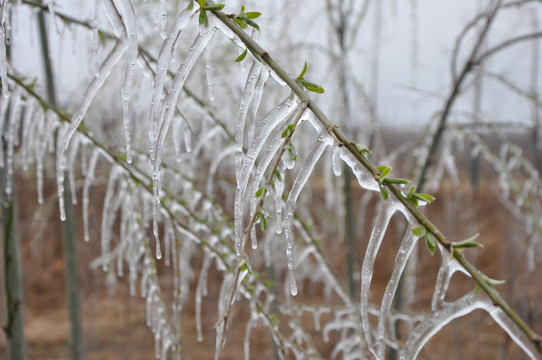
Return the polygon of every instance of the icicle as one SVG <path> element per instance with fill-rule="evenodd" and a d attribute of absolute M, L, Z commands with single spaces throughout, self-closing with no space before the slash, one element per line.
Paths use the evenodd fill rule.
<path fill-rule="evenodd" d="M 62 132 L 63 136 L 59 136 L 60 141 L 57 148 L 57 184 L 59 196 L 64 190 L 64 181 L 66 162 L 66 154 L 70 140 L 73 136 L 81 123 L 86 112 L 96 94 L 103 84 L 109 75 L 113 67 L 120 59 L 128 46 L 125 42 L 119 40 L 115 45 L 104 62 L 103 62 L 98 75 L 92 80 L 85 93 L 73 117 L 68 129 Z M 61 208 L 61 219 L 64 220 L 65 216 Z"/>
<path fill-rule="evenodd" d="M 350 167 L 353 173 L 356 177 L 361 187 L 368 190 L 373 191 L 379 191 L 378 183 L 377 182 L 372 174 L 360 164 L 358 160 L 343 147 L 340 147 L 340 156 L 343 161 Z"/>
<path fill-rule="evenodd" d="M 60 218 L 61 222 L 66 220 L 65 206 L 64 197 L 64 180 L 66 168 L 66 161 L 65 156 L 63 161 L 59 160 L 62 155 L 61 146 L 61 142 L 65 135 L 68 130 L 66 126 L 60 126 L 58 130 L 57 141 L 57 165 L 56 169 L 57 179 L 57 193 L 59 201 Z"/>
<path fill-rule="evenodd" d="M 477 299 L 472 291 L 466 295 L 441 309 L 432 313 L 426 317 L 424 321 L 419 324 L 410 335 L 400 355 L 400 360 L 415 359 L 422 348 L 435 334 L 452 321 L 473 311 L 485 307 L 484 301 Z"/>
<path fill-rule="evenodd" d="M 39 124 L 42 119 L 42 117 L 35 113 L 36 108 L 37 104 L 32 101 L 27 101 L 23 123 L 22 146 L 21 153 L 23 170 L 27 172 L 29 163 L 31 160 L 32 152 L 35 148 L 39 142 L 39 136 L 36 135 L 34 130 L 37 124 Z"/>
<path fill-rule="evenodd" d="M 115 206 L 114 202 L 116 197 L 119 197 L 115 193 L 114 189 L 120 170 L 117 166 L 113 166 L 110 171 L 106 194 L 104 198 L 104 204 L 102 216 L 101 235 L 101 240 L 102 254 L 108 254 L 110 250 L 111 230 L 114 223 L 115 215 Z M 108 264 L 104 263 L 103 268 L 104 271 L 107 271 L 107 265 Z"/>
<path fill-rule="evenodd" d="M 196 146 L 191 153 L 191 160 L 193 164 L 193 168 L 196 168 L 196 164 L 199 158 L 199 154 L 203 147 L 210 144 L 214 144 L 211 146 L 220 146 L 218 139 L 213 141 L 213 138 L 222 135 L 226 139 L 228 138 L 222 127 L 217 125 L 211 129 L 206 131 L 205 135 L 200 137 L 199 141 Z"/>
<path fill-rule="evenodd" d="M 283 130 L 282 127 L 276 127 L 269 136 L 271 139 L 262 156 L 259 160 L 258 166 L 254 171 L 247 187 L 248 194 L 252 194 L 250 201 L 250 213 L 252 217 L 256 210 L 256 206 L 259 200 L 255 195 L 263 179 L 266 170 L 275 156 L 280 146 L 283 144 L 281 140 L 282 139 L 281 135 Z M 251 231 L 252 248 L 256 250 L 257 244 L 256 229 L 253 224 Z M 280 181 L 276 181 L 281 183 L 279 186 L 281 195 L 284 184 Z M 281 217 L 276 217 L 275 222 L 279 224 L 281 223 Z M 275 192 L 274 185 L 269 191 L 271 192 Z"/>
<path fill-rule="evenodd" d="M 181 133 L 181 127 L 182 119 L 180 116 L 176 116 L 173 120 L 172 127 L 174 148 L 175 148 L 176 161 L 179 162 L 181 161 L 181 139 L 180 141 Z"/>
<path fill-rule="evenodd" d="M 79 147 L 81 142 L 79 138 L 76 138 L 73 144 L 73 148 L 69 155 L 68 163 L 69 165 L 67 168 L 68 172 L 68 176 L 70 189 L 69 189 L 71 196 L 72 205 L 78 205 L 77 195 L 75 175 L 75 167 L 74 163 L 75 163 Z"/>
<path fill-rule="evenodd" d="M 241 171 L 243 165 L 243 149 L 244 137 L 245 121 L 247 117 L 249 107 L 254 94 L 254 89 L 261 70 L 261 64 L 254 60 L 250 71 L 241 97 L 239 111 L 239 116 L 236 127 L 235 146 L 236 149 L 235 154 L 235 160 L 236 178 L 239 183 Z"/>
<path fill-rule="evenodd" d="M 186 126 L 183 133 L 185 148 L 186 152 L 189 153 L 192 151 L 192 134 L 191 129 L 187 126 Z"/>
<path fill-rule="evenodd" d="M 254 317 L 252 314 L 256 313 L 255 306 L 252 302 L 250 305 L 251 311 L 251 317 L 247 323 L 245 332 L 244 343 L 243 341 L 244 356 L 245 360 L 250 360 L 250 339 L 252 328 L 254 327 L 253 323 L 254 321 Z"/>
<path fill-rule="evenodd" d="M 206 285 L 208 274 L 209 269 L 212 262 L 212 257 L 205 251 L 205 256 L 203 262 L 200 273 L 198 283 L 196 290 L 196 297 L 195 301 L 196 311 L 196 319 L 197 341 L 202 343 L 203 339 L 201 321 L 201 316 L 202 296 L 207 296 L 207 287 Z"/>
<path fill-rule="evenodd" d="M 54 23 L 57 34 L 60 34 L 60 28 L 53 3 L 53 0 L 47 0 L 47 6 L 52 19 Z"/>
<path fill-rule="evenodd" d="M 264 86 L 266 82 L 269 77 L 269 72 L 262 69 L 259 76 L 254 88 L 252 111 L 253 109 L 252 115 L 250 118 L 249 124 L 248 135 L 248 139 L 254 139 L 254 133 L 256 126 L 256 119 L 257 113 L 263 94 Z"/>
<path fill-rule="evenodd" d="M 208 94 L 210 101 L 214 101 L 215 99 L 215 93 L 213 81 L 214 75 L 213 76 L 212 59 L 212 46 L 208 46 L 205 50 L 206 70 L 206 74 L 208 89 Z"/>
<path fill-rule="evenodd" d="M 293 296 L 297 295 L 297 287 L 294 275 L 294 240 L 292 226 L 295 204 L 300 193 L 312 173 L 314 168 L 327 146 L 332 145 L 333 141 L 326 132 L 319 135 L 316 145 L 304 161 L 303 165 L 298 174 L 290 192 L 286 203 L 285 218 L 283 224 L 283 228 L 287 243 L 286 253 L 287 257 L 290 287 L 290 291 Z"/>
<path fill-rule="evenodd" d="M 188 25 L 193 15 L 193 11 L 185 10 L 179 14 L 174 28 L 163 43 L 158 56 L 157 63 L 156 74 L 153 83 L 153 93 L 149 115 L 149 121 L 153 123 L 154 131 L 157 135 L 159 127 L 158 118 L 159 110 L 161 107 L 160 101 L 164 88 L 165 79 L 167 75 L 168 68 L 170 63 L 173 49 L 175 43 L 182 30 Z"/>
<path fill-rule="evenodd" d="M 371 327 L 369 320 L 369 299 L 370 287 L 374 269 L 374 265 L 375 259 L 391 218 L 396 211 L 396 207 L 392 204 L 395 200 L 391 198 L 383 204 L 383 207 L 380 211 L 373 228 L 362 265 L 361 282 L 361 311 L 363 330 L 369 348 L 376 358 L 379 358 L 373 346 Z"/>
<path fill-rule="evenodd" d="M 208 176 L 207 185 L 206 189 L 208 194 L 213 193 L 213 185 L 215 184 L 214 179 L 219 166 L 224 163 L 226 157 L 230 156 L 236 151 L 235 147 L 231 146 L 230 147 L 223 149 L 221 153 L 217 155 L 211 164 Z"/>
<path fill-rule="evenodd" d="M 393 300 L 396 293 L 399 282 L 402 277 L 410 255 L 414 249 L 417 242 L 417 239 L 412 232 L 412 230 L 416 224 L 414 220 L 411 219 L 408 226 L 395 259 L 393 272 L 388 283 L 382 299 L 376 334 L 376 354 L 377 358 L 382 359 L 385 357 L 386 343 L 386 326 Z"/>
<path fill-rule="evenodd" d="M 171 265 L 171 244 L 172 230 L 172 226 L 170 221 L 166 221 L 164 225 L 165 226 L 164 237 L 165 258 L 164 261 L 165 266 L 168 267 Z"/>
<path fill-rule="evenodd" d="M 122 19 L 124 23 L 128 43 L 127 58 L 127 62 L 123 85 L 121 90 L 122 96 L 123 120 L 126 145 L 127 161 L 129 164 L 132 162 L 131 149 L 130 121 L 129 104 L 129 98 L 132 85 L 133 73 L 138 53 L 137 26 L 135 12 L 130 0 L 120 0 L 120 6 L 122 10 Z"/>
<path fill-rule="evenodd" d="M 332 166 L 333 172 L 335 176 L 340 176 L 342 173 L 342 163 L 340 157 L 340 147 L 339 147 L 336 142 L 333 146 L 332 157 Z"/>
<path fill-rule="evenodd" d="M 6 195 L 10 198 L 12 193 L 13 169 L 14 143 L 16 124 L 20 119 L 20 88 L 16 87 L 13 92 L 10 98 L 10 111 L 9 115 L 8 124 L 7 139 L 7 143 L 6 164 L 5 164 L 7 175 L 8 173 L 7 179 L 4 190 Z"/>
<path fill-rule="evenodd" d="M 189 50 L 185 58 L 181 64 L 173 81 L 164 107 L 164 111 L 159 118 L 155 121 L 156 131 L 151 139 L 151 152 L 152 174 L 154 199 L 153 204 L 153 231 L 158 243 L 158 208 L 160 200 L 159 194 L 160 190 L 161 168 L 161 152 L 165 139 L 168 130 L 174 114 L 179 95 L 190 72 L 201 54 L 211 39 L 214 33 L 214 29 L 211 30 L 201 26 L 200 33 Z"/>
<path fill-rule="evenodd" d="M 282 197 L 284 189 L 284 172 L 282 169 L 278 169 L 281 179 L 276 181 L 273 192 L 274 197 L 275 215 L 275 220 L 277 224 L 282 224 L 283 218 L 283 202 Z M 282 232 L 282 226 L 276 226 L 276 233 L 279 234 Z"/>
<path fill-rule="evenodd" d="M 94 180 L 95 170 L 100 153 L 98 150 L 95 150 L 92 155 L 87 171 L 84 183 L 83 190 L 83 202 L 82 207 L 83 215 L 84 235 L 84 239 L 87 243 L 90 239 L 89 228 L 89 190 Z"/>
<path fill-rule="evenodd" d="M 489 299 L 485 299 L 485 304 L 482 308 L 490 314 L 491 316 L 519 347 L 532 359 L 540 359 L 540 350 L 536 348 L 532 340 L 528 338 L 525 334 L 509 316 L 500 308 L 492 304 Z"/>
<path fill-rule="evenodd" d="M 114 3 L 114 0 L 106 0 L 103 4 L 105 9 L 105 13 L 112 27 L 117 38 L 121 38 L 124 32 L 125 32 L 125 28 L 121 17 Z"/>
<path fill-rule="evenodd" d="M 101 0 L 95 0 L 94 16 L 92 23 L 92 66 L 94 75 L 98 75 L 99 71 L 98 54 L 99 28 L 100 24 L 100 8 Z"/>
<path fill-rule="evenodd" d="M 6 54 L 6 36 L 4 30 L 3 18 L 3 14 L 0 14 L 2 18 L 2 22 L 0 25 L 0 77 L 2 88 L 2 97 L 7 98 L 9 94 L 8 83 L 8 79 L 7 70 L 8 66 Z"/>
<path fill-rule="evenodd" d="M 274 129 L 282 122 L 290 116 L 295 109 L 292 105 L 295 100 L 291 99 L 286 99 L 267 114 L 261 127 L 265 127 L 263 131 L 259 132 L 255 138 L 250 143 L 249 148 L 246 156 L 242 163 L 237 176 L 237 184 L 234 202 L 234 245 L 237 255 L 240 255 L 241 242 L 243 234 L 243 222 L 242 215 L 244 202 L 245 192 L 247 190 L 249 177 L 252 172 L 256 158 L 260 152 L 266 140 Z M 249 194 L 252 196 L 255 194 Z"/>
<path fill-rule="evenodd" d="M 44 113 L 39 112 L 40 116 L 42 116 L 45 118 L 40 123 L 39 133 L 44 135 L 42 139 L 38 139 L 38 143 L 35 149 L 36 166 L 37 188 L 38 203 L 43 205 L 43 158 L 45 154 L 47 142 L 51 132 L 54 127 L 54 115 L 50 112 L 46 113 L 45 116 L 40 115 Z"/>
<path fill-rule="evenodd" d="M 229 298 L 228 292 L 232 289 L 233 290 L 234 275 L 230 273 L 225 273 L 221 286 L 220 292 L 218 298 L 218 306 L 219 320 L 215 326 L 216 331 L 215 354 L 215 360 L 219 359 L 221 351 L 224 345 L 224 317 L 223 319 L 224 312 L 227 306 L 227 302 Z"/>
<path fill-rule="evenodd" d="M 159 13 L 160 19 L 160 34 L 163 40 L 167 37 L 166 31 L 167 11 L 167 0 L 160 0 L 160 15 Z"/>

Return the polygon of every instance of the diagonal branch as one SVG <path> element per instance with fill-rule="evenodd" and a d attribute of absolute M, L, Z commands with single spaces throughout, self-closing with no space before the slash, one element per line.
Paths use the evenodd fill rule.
<path fill-rule="evenodd" d="M 380 177 L 381 173 L 373 163 L 357 150 L 356 143 L 346 137 L 339 127 L 333 124 L 318 106 L 286 71 L 250 36 L 241 28 L 226 14 L 221 11 L 213 11 L 214 15 L 236 34 L 251 51 L 257 59 L 263 62 L 273 70 L 291 89 L 302 101 L 306 101 L 309 107 L 322 125 L 332 133 L 337 142 L 344 145 L 348 150 L 376 179 Z M 419 223 L 425 226 L 465 269 L 493 302 L 496 306 L 500 307 L 515 324 L 519 327 L 542 354 L 542 337 L 533 331 L 505 301 L 495 289 L 487 283 L 482 273 L 471 264 L 459 251 L 452 249 L 451 245 L 444 234 L 402 194 L 401 190 L 392 184 L 385 184 L 389 189 L 414 217 Z M 458 93 L 464 78 L 471 69 L 471 63 L 467 61 L 460 76 L 453 89 L 447 106 L 441 117 L 442 129 L 440 133 L 441 137 L 445 126 L 446 120 L 452 104 Z M 476 46 L 474 47 L 470 58 L 474 59 L 494 17 L 502 1 L 498 1 L 488 20 Z"/>

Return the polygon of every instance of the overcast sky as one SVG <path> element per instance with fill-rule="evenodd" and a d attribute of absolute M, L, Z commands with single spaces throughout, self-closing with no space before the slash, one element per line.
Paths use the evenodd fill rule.
<path fill-rule="evenodd" d="M 352 74 L 370 90 L 377 78 L 377 108 L 379 118 L 384 124 L 409 127 L 413 124 L 426 124 L 433 114 L 442 107 L 443 99 L 449 91 L 451 78 L 450 59 L 456 37 L 464 26 L 487 1 L 456 0 L 419 0 L 413 1 L 381 0 L 381 36 L 377 74 L 372 73 L 371 63 L 375 49 L 374 45 L 376 10 L 375 1 L 371 5 L 365 22 L 361 27 L 357 44 L 350 55 Z M 287 41 L 293 43 L 308 42 L 326 47 L 330 45 L 330 37 L 326 32 L 325 1 L 270 1 L 249 1 L 250 10 L 262 10 L 260 42 L 273 53 L 273 49 L 284 49 L 284 19 L 288 16 L 296 18 L 287 22 L 292 31 L 287 34 Z M 90 40 L 92 32 L 75 26 L 68 28 L 62 23 L 58 34 L 54 25 L 50 23 L 51 46 L 58 86 L 61 91 L 58 97 L 62 102 L 73 101 L 73 97 L 89 75 Z M 28 9 L 21 9 L 14 18 L 13 53 L 14 67 L 22 73 L 39 75 L 41 68 L 37 35 L 37 21 L 27 21 L 36 17 Z M 485 80 L 482 95 L 482 110 L 490 119 L 501 121 L 530 121 L 531 109 L 527 102 L 491 80 Z M 527 89 L 530 85 L 532 45 L 526 44 L 512 47 L 489 61 L 486 67 L 491 71 L 502 75 Z M 511 10 L 502 13 L 495 21 L 486 46 L 491 46 L 511 36 L 532 32 L 534 20 L 542 17 L 541 5 L 537 5 L 521 11 Z M 92 20 L 94 1 L 57 0 L 56 9 L 82 19 Z M 318 68 L 318 59 L 310 58 L 318 72 L 311 75 L 326 88 L 326 68 Z M 461 98 L 456 109 L 469 111 L 472 107 L 472 96 L 467 95 Z M 240 6 L 237 1 L 229 1 L 226 10 L 233 12 Z M 461 53 L 465 54 L 470 47 L 470 42 L 466 42 Z M 320 100 L 325 103 L 333 99 L 327 94 Z M 307 50 L 306 58 L 318 53 Z M 411 4 L 416 4 L 415 12 Z"/>

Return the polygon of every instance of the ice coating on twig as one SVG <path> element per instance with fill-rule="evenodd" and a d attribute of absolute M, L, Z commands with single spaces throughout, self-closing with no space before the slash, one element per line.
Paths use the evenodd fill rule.
<path fill-rule="evenodd" d="M 159 241 L 158 232 L 158 209 L 160 201 L 161 161 L 161 154 L 165 139 L 167 133 L 174 115 L 179 96 L 186 80 L 197 60 L 209 42 L 214 34 L 214 29 L 210 29 L 200 26 L 200 32 L 193 43 L 181 64 L 172 82 L 166 101 L 157 117 L 153 122 L 155 127 L 150 135 L 152 176 L 154 201 L 153 202 L 153 232 L 157 242 Z M 156 91 L 162 91 L 160 86 Z"/>
<path fill-rule="evenodd" d="M 8 67 L 6 53 L 6 35 L 4 29 L 4 15 L 3 12 L 0 16 L 1 20 L 0 27 L 0 78 L 2 85 L 2 96 L 7 99 L 9 92 L 8 84 L 7 67 Z"/>
<path fill-rule="evenodd" d="M 287 245 L 286 252 L 288 267 L 290 293 L 295 296 L 298 292 L 294 274 L 294 264 L 295 260 L 294 251 L 294 238 L 292 226 L 295 205 L 298 197 L 301 191 L 304 187 L 308 179 L 312 173 L 316 164 L 327 147 L 333 144 L 333 140 L 327 132 L 319 134 L 316 144 L 307 157 L 306 157 L 293 185 L 286 203 L 285 216 L 282 227 L 286 238 Z"/>
<path fill-rule="evenodd" d="M 214 101 L 216 97 L 215 94 L 213 79 L 214 79 L 214 74 L 212 62 L 212 47 L 208 45 L 205 50 L 206 71 L 206 75 L 208 91 L 209 100 Z"/>
<path fill-rule="evenodd" d="M 469 313 L 477 309 L 485 309 L 487 306 L 486 301 L 479 299 L 472 291 L 466 295 L 452 303 L 450 303 L 440 309 L 429 314 L 411 333 L 400 355 L 400 360 L 415 359 L 422 348 L 435 334 L 452 321 Z"/>
<path fill-rule="evenodd" d="M 160 28 L 160 35 L 164 40 L 167 36 L 166 32 L 167 12 L 167 0 L 160 0 L 159 16 Z"/>
<path fill-rule="evenodd" d="M 456 271 L 459 271 L 470 277 L 470 276 L 458 262 L 455 258 L 450 258 L 449 251 L 445 249 L 439 244 L 438 245 L 439 249 L 441 252 L 442 261 L 437 277 L 433 294 L 431 305 L 433 311 L 435 311 L 442 306 L 446 304 L 444 300 L 451 279 L 453 275 Z"/>
<path fill-rule="evenodd" d="M 66 167 L 66 155 L 70 141 L 80 125 L 87 110 L 98 91 L 102 86 L 109 75 L 112 69 L 117 63 L 127 49 L 127 42 L 119 40 L 115 44 L 112 50 L 102 64 L 98 73 L 91 82 L 87 88 L 84 95 L 77 108 L 69 126 L 61 137 L 59 134 L 60 142 L 57 150 L 58 154 L 57 163 L 57 186 L 59 195 L 64 192 L 64 179 Z M 65 214 L 61 211 L 61 220 L 65 221 Z"/>
<path fill-rule="evenodd" d="M 154 130 L 157 134 L 159 126 L 158 120 L 158 112 L 162 105 L 161 97 L 164 90 L 164 85 L 172 55 L 173 47 L 182 30 L 188 25 L 194 13 L 188 10 L 184 10 L 179 15 L 175 24 L 175 26 L 163 43 L 158 56 L 156 68 L 156 72 L 153 83 L 153 92 L 149 116 L 149 120 L 154 122 Z"/>
<path fill-rule="evenodd" d="M 102 0 L 95 0 L 95 5 L 93 18 L 92 25 L 92 43 L 91 41 L 92 49 L 92 68 L 96 76 L 99 70 L 98 53 L 99 30 L 100 22 L 100 5 Z"/>
<path fill-rule="evenodd" d="M 397 204 L 394 204 L 395 200 L 391 198 L 383 204 L 380 210 L 371 234 L 362 266 L 361 281 L 361 312 L 364 335 L 369 348 L 375 357 L 379 357 L 373 345 L 372 329 L 369 320 L 369 298 L 371 281 L 373 276 L 375 259 L 385 234 L 391 218 L 397 210 Z"/>
<path fill-rule="evenodd" d="M 247 117 L 249 107 L 253 98 L 255 85 L 260 73 L 262 66 L 259 62 L 254 61 L 248 75 L 246 83 L 241 97 L 239 109 L 239 116 L 236 127 L 235 140 L 235 161 L 236 177 L 238 184 L 240 179 L 241 170 L 243 166 L 243 147 L 244 139 L 245 121 Z"/>
<path fill-rule="evenodd" d="M 8 122 L 7 137 L 6 142 L 7 140 L 7 149 L 6 158 L 6 164 L 4 164 L 7 173 L 6 182 L 4 190 L 9 199 L 11 196 L 13 184 L 13 167 L 14 145 L 16 135 L 15 131 L 20 118 L 20 114 L 21 108 L 20 103 L 21 101 L 20 88 L 16 87 L 13 91 L 10 97 L 10 102 Z"/>
<path fill-rule="evenodd" d="M 377 182 L 372 174 L 360 164 L 358 160 L 350 153 L 344 147 L 340 147 L 340 157 L 350 168 L 358 181 L 358 182 L 361 187 L 371 191 L 379 191 L 378 183 Z"/>
<path fill-rule="evenodd" d="M 495 321 L 525 353 L 531 359 L 540 359 L 540 352 L 533 343 L 509 316 L 506 315 L 502 309 L 497 306 L 493 305 L 489 299 L 485 299 L 485 306 L 482 308 L 487 311 Z"/>
<path fill-rule="evenodd" d="M 125 28 L 128 45 L 127 56 L 126 62 L 127 61 L 125 74 L 121 92 L 122 92 L 123 123 L 124 127 L 126 146 L 127 162 L 131 163 L 132 159 L 131 150 L 130 120 L 129 101 L 133 77 L 133 73 L 138 53 L 138 42 L 136 16 L 132 4 L 130 0 L 119 0 L 122 11 L 122 18 Z"/>
<path fill-rule="evenodd" d="M 241 252 L 241 242 L 243 234 L 243 211 L 245 194 L 247 189 L 249 177 L 252 172 L 257 157 L 270 133 L 281 123 L 288 118 L 295 109 L 294 105 L 295 99 L 287 98 L 268 113 L 264 119 L 262 124 L 262 128 L 254 139 L 250 143 L 248 151 L 246 155 L 243 159 L 238 173 L 234 204 L 234 246 L 238 257 Z"/>
<path fill-rule="evenodd" d="M 47 0 L 47 6 L 55 27 L 57 34 L 60 34 L 60 28 L 57 17 L 55 12 L 55 8 L 53 2 L 53 0 Z"/>
<path fill-rule="evenodd" d="M 381 305 L 376 334 L 376 353 L 377 358 L 385 358 L 386 342 L 386 327 L 388 324 L 392 303 L 396 293 L 399 282 L 403 274 L 411 253 L 415 247 L 417 239 L 412 232 L 412 230 L 416 224 L 413 220 L 411 220 L 405 232 L 405 236 L 402 241 L 394 262 L 394 268 L 385 290 Z M 394 328 L 393 324 L 390 328 Z"/>
<path fill-rule="evenodd" d="M 37 104 L 33 101 L 27 101 L 23 123 L 22 146 L 21 153 L 23 170 L 26 171 L 28 170 L 28 166 L 31 161 L 33 151 L 39 142 L 37 136 L 35 129 L 39 123 L 44 120 L 41 112 L 36 112 Z"/>

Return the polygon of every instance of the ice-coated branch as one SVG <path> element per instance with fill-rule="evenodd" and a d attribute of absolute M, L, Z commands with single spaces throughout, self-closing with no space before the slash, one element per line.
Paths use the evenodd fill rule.
<path fill-rule="evenodd" d="M 249 48 L 256 58 L 266 63 L 292 90 L 302 101 L 306 101 L 309 107 L 320 122 L 335 138 L 339 145 L 344 146 L 375 178 L 379 178 L 381 173 L 374 164 L 370 161 L 357 149 L 356 144 L 345 135 L 338 126 L 334 125 L 319 107 L 315 101 L 311 99 L 305 91 L 270 55 L 267 51 L 263 48 L 225 13 L 221 11 L 213 11 L 214 15 L 237 35 L 245 45 Z M 502 309 L 522 330 L 542 353 L 542 338 L 529 327 L 510 307 L 493 287 L 488 284 L 478 269 L 468 262 L 461 252 L 453 250 L 451 255 L 459 262 L 494 303 Z M 404 196 L 401 190 L 393 184 L 385 184 L 389 189 L 421 225 L 425 226 L 445 248 L 451 249 L 451 245 L 444 234 Z M 499 8 L 501 1 L 499 0 L 494 8 L 494 13 Z M 464 69 L 465 75 L 470 69 L 467 63 Z M 456 89 L 452 94 L 454 99 L 460 89 Z M 476 45 L 473 49 L 474 57 L 478 52 Z M 480 36 L 480 43 L 485 36 Z M 487 22 L 488 29 L 491 21 Z M 447 108 L 451 108 L 451 103 Z"/>
<path fill-rule="evenodd" d="M 143 243 L 145 249 L 143 254 L 139 246 L 121 245 L 93 263 L 102 266 L 110 263 L 116 258 L 120 262 L 123 252 L 127 252 L 126 259 L 129 263 L 130 269 L 130 293 L 135 295 L 136 264 L 132 262 L 145 261 L 147 270 L 142 276 L 141 286 L 147 300 L 148 314 L 148 323 L 153 329 L 155 335 L 157 354 L 164 358 L 169 348 L 176 353 L 180 351 L 177 344 L 171 343 L 177 336 L 174 323 L 160 324 L 160 319 L 164 319 L 165 309 L 156 276 L 154 261 L 148 236 L 144 238 Z M 216 260 L 217 268 L 226 274 L 233 274 L 236 268 L 232 264 L 236 258 L 233 253 L 233 249 L 220 246 L 212 237 L 208 238 L 195 231 L 186 223 L 181 220 L 178 215 L 179 209 L 196 223 L 200 223 L 199 228 L 205 226 L 204 220 L 180 203 L 175 202 L 173 197 L 165 190 L 168 201 L 161 202 L 161 207 L 171 225 L 166 224 L 166 228 L 172 226 L 176 229 L 174 237 L 178 237 L 177 233 L 196 243 Z M 148 199 L 152 197 L 153 189 L 150 183 L 151 177 L 137 168 L 135 164 L 128 164 L 125 157 L 110 149 L 91 135 L 85 127 L 78 127 L 77 131 L 94 150 L 91 160 L 93 168 L 98 157 L 102 156 L 116 167 L 116 172 L 121 172 L 130 179 L 131 185 L 138 192 L 143 191 Z M 259 310 L 259 317 L 270 331 L 273 339 L 285 358 L 287 350 L 300 354 L 304 353 L 304 347 L 292 341 L 277 327 L 270 308 L 255 297 L 250 298 Z M 73 120 L 68 115 L 49 103 L 34 91 L 31 85 L 27 85 L 18 77 L 7 74 L 17 87 L 24 88 L 27 97 L 34 99 L 58 119 L 62 123 L 69 123 Z M 266 292 L 267 298 L 275 298 L 263 280 L 251 274 L 249 281 L 237 283 L 237 287 L 241 289 L 243 294 L 250 294 L 250 285 Z M 132 209 L 134 205 L 119 197 L 115 208 Z M 92 171 L 86 175 L 91 178 L 85 181 L 85 191 L 87 194 L 94 178 Z M 177 252 L 181 257 L 185 252 L 175 240 L 171 246 L 177 247 Z M 121 233 L 128 231 L 123 214 L 121 221 Z M 176 297 L 186 297 L 180 293 L 182 285 L 176 284 Z M 173 261 L 177 274 L 180 270 L 181 265 Z M 179 309 L 175 306 L 173 315 L 178 316 Z M 214 233 L 220 229 L 208 229 L 209 233 Z M 117 265 L 119 274 L 122 274 L 122 268 Z M 306 105 L 302 103 L 300 108 L 305 109 Z M 166 163 L 163 168 L 168 168 Z M 114 271 L 110 267 L 108 271 Z M 174 280 L 178 282 L 183 280 Z"/>

